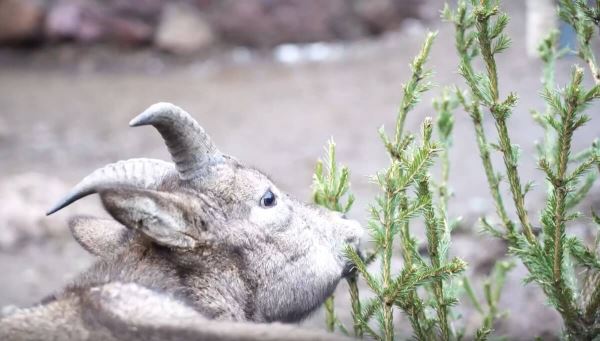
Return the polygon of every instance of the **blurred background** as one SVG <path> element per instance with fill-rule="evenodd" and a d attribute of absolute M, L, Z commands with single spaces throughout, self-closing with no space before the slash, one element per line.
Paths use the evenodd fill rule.
<path fill-rule="evenodd" d="M 457 71 L 458 62 L 454 48 L 453 28 L 439 18 L 442 0 L 187 0 L 0 0 L 0 282 L 0 307 L 3 312 L 33 304 L 64 285 L 94 261 L 71 237 L 66 222 L 74 214 L 105 215 L 96 197 L 91 196 L 48 218 L 43 213 L 85 175 L 109 162 L 135 157 L 169 158 L 160 136 L 152 129 L 128 129 L 127 121 L 158 100 L 173 102 L 190 112 L 212 137 L 221 150 L 265 171 L 285 190 L 309 202 L 312 170 L 330 136 L 337 142 L 339 161 L 351 167 L 352 190 L 358 198 L 350 215 L 366 223 L 368 206 L 378 192 L 368 178 L 389 162 L 376 132 L 382 124 L 391 131 L 410 63 L 429 29 L 440 31 L 429 60 L 437 85 L 408 117 L 407 129 L 417 132 L 424 117 L 436 115 L 430 102 L 445 86 L 464 85 Z M 541 207 L 544 196 L 543 175 L 535 166 L 534 141 L 543 135 L 531 119 L 530 110 L 545 108 L 540 96 L 541 63 L 533 56 L 538 39 L 557 23 L 542 16 L 551 1 L 531 0 L 528 5 L 518 0 L 505 0 L 503 6 L 511 16 L 508 32 L 514 41 L 512 47 L 498 59 L 502 91 L 515 91 L 521 97 L 510 121 L 511 137 L 523 148 L 521 180 L 535 180 L 539 185 L 528 198 L 527 207 L 534 211 Z M 469 117 L 457 109 L 450 181 L 454 194 L 450 204 L 451 216 L 462 216 L 461 228 L 453 235 L 452 253 L 465 258 L 477 287 L 496 261 L 506 254 L 506 245 L 478 232 L 477 218 L 493 212 Z M 508 335 L 512 338 L 556 337 L 561 322 L 536 286 L 521 284 L 526 270 L 520 265 L 510 273 L 500 308 L 511 313 L 497 325 L 497 335 Z M 597 114 L 590 111 L 593 120 L 575 138 L 576 151 L 588 146 L 600 133 Z M 473 332 L 481 319 L 465 299 L 460 306 L 462 322 Z M 350 318 L 345 284 L 340 285 L 337 296 L 338 313 L 344 321 Z M 557 81 L 563 85 L 576 58 L 570 57 L 558 63 Z M 600 208 L 600 189 L 597 183 L 582 208 Z M 579 221 L 569 232 L 589 239 L 590 221 Z M 325 328 L 321 310 L 303 324 L 308 327 Z M 403 315 L 397 314 L 401 336 L 411 334 Z M 486 115 L 486 127 L 492 135 L 493 121 Z"/>

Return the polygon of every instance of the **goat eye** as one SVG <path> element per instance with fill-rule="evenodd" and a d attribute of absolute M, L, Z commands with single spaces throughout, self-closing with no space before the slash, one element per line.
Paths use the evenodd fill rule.
<path fill-rule="evenodd" d="M 275 194 L 269 189 L 265 193 L 262 197 L 260 201 L 261 206 L 266 207 L 272 207 L 276 205 L 277 203 Z"/>

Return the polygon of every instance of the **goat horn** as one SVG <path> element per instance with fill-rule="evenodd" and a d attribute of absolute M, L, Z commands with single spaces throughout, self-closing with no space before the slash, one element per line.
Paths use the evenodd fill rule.
<path fill-rule="evenodd" d="M 80 182 L 61 200 L 45 214 L 50 215 L 74 202 L 79 199 L 91 194 L 96 193 L 99 189 L 125 186 L 149 189 L 156 189 L 167 175 L 176 172 L 171 163 L 160 160 L 140 158 L 116 162 L 105 166 L 96 170 L 86 177 Z"/>
<path fill-rule="evenodd" d="M 182 109 L 170 103 L 161 102 L 151 106 L 138 116 L 131 120 L 129 125 L 133 127 L 145 125 L 152 125 L 159 131 L 165 142 L 181 178 L 185 180 L 193 178 L 210 162 L 220 155 L 217 149 L 202 127 L 186 112 Z"/>

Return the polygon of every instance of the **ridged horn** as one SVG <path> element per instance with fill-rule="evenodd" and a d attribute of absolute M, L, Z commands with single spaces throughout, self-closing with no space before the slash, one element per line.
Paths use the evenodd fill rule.
<path fill-rule="evenodd" d="M 166 161 L 144 158 L 140 158 L 121 161 L 107 165 L 94 171 L 80 182 L 64 197 L 45 214 L 50 215 L 81 198 L 97 192 L 101 189 L 109 188 L 130 187 L 149 189 L 156 189 L 167 175 L 176 173 L 174 165 Z"/>
<path fill-rule="evenodd" d="M 170 103 L 161 102 L 152 105 L 142 113 L 130 121 L 129 125 L 133 127 L 148 125 L 154 126 L 159 132 L 163 138 L 171 155 L 173 161 L 181 178 L 185 180 L 196 177 L 201 170 L 209 163 L 217 158 L 220 154 L 208 135 L 207 135 L 202 127 L 184 110 Z"/>

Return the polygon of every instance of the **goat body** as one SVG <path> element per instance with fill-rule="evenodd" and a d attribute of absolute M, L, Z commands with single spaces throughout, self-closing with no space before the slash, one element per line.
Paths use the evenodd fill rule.
<path fill-rule="evenodd" d="M 163 136 L 175 164 L 157 160 L 137 159 L 123 161 L 103 167 L 81 181 L 49 214 L 88 194 L 98 193 L 106 210 L 115 220 L 79 218 L 72 221 L 71 230 L 82 246 L 100 258 L 96 263 L 63 290 L 47 298 L 39 306 L 20 311 L 0 321 L 0 339 L 45 340 L 49 339 L 164 340 L 203 339 L 227 340 L 234 339 L 327 339 L 336 336 L 316 332 L 300 331 L 289 326 L 263 323 L 300 321 L 322 304 L 350 267 L 343 255 L 345 247 L 357 247 L 362 232 L 358 223 L 326 209 L 302 203 L 285 194 L 264 174 L 218 151 L 204 130 L 183 110 L 171 104 L 159 102 L 130 122 L 131 126 L 154 125 Z"/>

